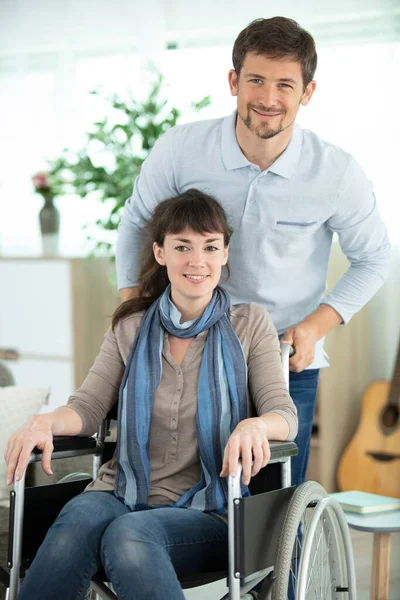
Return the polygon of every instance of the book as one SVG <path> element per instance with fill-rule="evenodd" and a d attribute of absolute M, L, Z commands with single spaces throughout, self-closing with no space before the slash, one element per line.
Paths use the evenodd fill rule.
<path fill-rule="evenodd" d="M 395 498 L 359 491 L 348 491 L 329 494 L 333 499 L 337 500 L 345 511 L 353 512 L 363 514 L 379 513 L 393 510 L 400 509 L 400 498 Z"/>

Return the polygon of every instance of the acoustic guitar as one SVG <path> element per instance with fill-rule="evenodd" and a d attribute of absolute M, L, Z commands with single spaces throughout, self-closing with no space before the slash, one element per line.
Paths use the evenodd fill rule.
<path fill-rule="evenodd" d="M 345 451 L 340 461 L 338 471 L 338 484 L 341 491 L 358 490 L 383 495 L 400 498 L 400 348 L 399 346 L 392 382 L 378 381 L 368 386 L 363 397 L 360 422 L 354 436 Z"/>

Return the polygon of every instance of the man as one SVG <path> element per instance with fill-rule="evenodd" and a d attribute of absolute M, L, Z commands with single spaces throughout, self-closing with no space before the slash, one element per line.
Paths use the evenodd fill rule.
<path fill-rule="evenodd" d="M 379 215 L 371 187 L 364 173 L 351 156 L 294 123 L 299 107 L 310 103 L 316 84 L 313 78 L 317 63 L 314 39 L 293 20 L 281 17 L 255 20 L 239 34 L 233 49 L 233 68 L 229 73 L 230 94 L 237 97 L 237 111 L 229 117 L 179 126 L 167 132 L 155 145 L 135 183 L 133 195 L 126 204 L 117 247 L 117 270 L 122 299 L 126 300 L 136 293 L 142 230 L 151 212 L 160 201 L 190 188 L 198 188 L 216 197 L 230 216 L 234 230 L 229 253 L 232 275 L 225 285 L 234 302 L 254 302 L 264 305 L 271 315 L 279 334 L 293 345 L 296 352 L 290 361 L 290 392 L 298 410 L 299 432 L 296 441 L 300 451 L 292 466 L 292 482 L 298 486 L 305 479 L 319 372 L 319 368 L 327 365 L 323 352 L 323 338 L 333 327 L 347 322 L 376 292 L 383 283 L 387 274 L 389 251 L 386 229 Z M 326 276 L 332 238 L 335 231 L 350 266 L 333 290 L 324 298 Z"/>

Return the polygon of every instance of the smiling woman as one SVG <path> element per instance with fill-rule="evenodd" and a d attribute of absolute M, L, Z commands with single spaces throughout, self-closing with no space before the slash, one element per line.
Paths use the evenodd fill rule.
<path fill-rule="evenodd" d="M 155 209 L 148 225 L 148 235 L 149 245 L 143 252 L 141 273 L 139 277 L 139 297 L 123 303 L 116 311 L 113 318 L 113 327 L 123 317 L 137 310 L 148 308 L 165 290 L 171 282 L 171 295 L 175 298 L 182 309 L 186 311 L 187 294 L 193 303 L 189 313 L 199 315 L 210 300 L 213 291 L 220 281 L 222 267 L 226 266 L 226 270 L 229 277 L 229 268 L 227 264 L 229 242 L 232 232 L 223 209 L 213 198 L 195 189 L 191 189 L 183 194 L 160 203 Z"/>
<path fill-rule="evenodd" d="M 202 313 L 205 307 L 211 300 L 213 292 L 220 280 L 222 267 L 228 262 L 228 247 L 224 245 L 224 237 L 222 233 L 196 233 L 188 229 L 178 234 L 166 234 L 163 246 L 159 246 L 155 241 L 153 248 L 156 261 L 161 265 L 166 267 L 171 286 L 171 299 L 182 315 L 182 322 L 196 318 Z"/>
<path fill-rule="evenodd" d="M 132 588 L 139 600 L 185 600 L 178 577 L 199 571 L 224 569 L 228 563 L 227 474 L 236 475 L 239 455 L 242 459 L 242 492 L 247 495 L 250 478 L 266 465 L 270 456 L 269 440 L 293 440 L 297 432 L 297 411 L 288 393 L 281 366 L 279 341 L 270 317 L 262 307 L 255 304 L 231 305 L 229 294 L 219 284 L 222 268 L 226 266 L 231 232 L 223 208 L 214 198 L 192 188 L 160 203 L 151 214 L 148 230 L 149 242 L 143 249 L 144 260 L 139 281 L 139 297 L 124 303 L 116 312 L 97 359 L 82 385 L 64 406 L 49 414 L 34 416 L 9 440 L 5 453 L 9 479 L 18 478 L 34 445 L 43 449 L 43 469 L 49 474 L 53 434 L 91 434 L 116 402 L 118 406 L 117 450 L 113 458 L 101 467 L 97 479 L 80 495 L 67 504 L 48 533 L 22 585 L 19 600 L 38 600 L 43 597 L 82 600 L 92 576 L 102 564 L 118 596 L 130 598 Z M 142 576 L 151 569 L 152 578 Z"/>

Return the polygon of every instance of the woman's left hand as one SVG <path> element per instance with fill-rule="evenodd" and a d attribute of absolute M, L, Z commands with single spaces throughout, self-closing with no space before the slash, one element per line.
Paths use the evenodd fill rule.
<path fill-rule="evenodd" d="M 221 473 L 220 476 L 225 478 L 228 474 L 235 477 L 237 470 L 239 458 L 241 457 L 243 470 L 242 479 L 244 485 L 248 485 L 250 481 L 251 477 L 255 476 L 268 462 L 270 457 L 270 449 L 268 439 L 267 423 L 260 417 L 246 419 L 240 422 L 232 433 L 225 448 Z"/>

